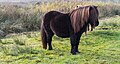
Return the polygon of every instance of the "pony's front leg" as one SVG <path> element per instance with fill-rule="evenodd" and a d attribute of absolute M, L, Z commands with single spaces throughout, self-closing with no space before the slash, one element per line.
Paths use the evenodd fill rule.
<path fill-rule="evenodd" d="M 70 36 L 71 48 L 71 52 L 74 56 L 76 53 L 76 52 L 81 53 L 78 51 L 78 47 L 81 34 L 76 33 L 78 34 L 73 34 Z"/>
<path fill-rule="evenodd" d="M 76 43 L 76 52 L 79 53 L 80 53 L 78 50 L 78 48 L 80 40 L 82 34 L 77 34 L 76 41 L 77 45 Z"/>
<path fill-rule="evenodd" d="M 76 41 L 77 39 L 77 35 L 76 34 L 72 34 L 70 37 L 71 48 L 71 52 L 74 56 L 76 54 L 76 50 L 77 46 L 76 47 L 77 43 Z"/>

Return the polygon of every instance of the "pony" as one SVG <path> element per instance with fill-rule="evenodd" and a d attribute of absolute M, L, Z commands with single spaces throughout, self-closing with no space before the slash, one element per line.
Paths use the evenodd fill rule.
<path fill-rule="evenodd" d="M 99 13 L 97 7 L 97 6 L 92 5 L 90 6 L 83 6 L 73 10 L 71 12 L 67 13 L 63 13 L 56 11 L 50 11 L 45 14 L 43 18 L 43 20 L 41 26 L 41 39 L 43 46 L 44 49 L 47 49 L 47 44 L 48 46 L 48 50 L 52 50 L 53 49 L 52 46 L 52 38 L 54 34 L 58 36 L 59 37 L 66 38 L 70 38 L 71 48 L 71 52 L 74 56 L 77 53 L 81 53 L 78 51 L 78 47 L 80 40 L 80 39 L 83 33 L 87 31 L 87 29 L 89 26 L 90 24 L 91 26 L 92 31 L 93 29 L 94 28 L 99 25 L 99 23 L 98 19 Z"/>

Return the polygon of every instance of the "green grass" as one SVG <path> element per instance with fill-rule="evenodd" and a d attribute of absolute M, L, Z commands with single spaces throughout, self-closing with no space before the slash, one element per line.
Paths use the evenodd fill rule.
<path fill-rule="evenodd" d="M 40 37 L 40 33 L 39 31 L 33 32 L 25 32 L 17 34 L 10 34 L 8 35 L 4 38 L 0 39 L 0 64 L 119 64 L 120 62 L 120 31 L 119 26 L 116 26 L 116 27 L 109 24 L 110 23 L 116 23 L 114 24 L 119 25 L 119 16 L 114 16 L 116 17 L 107 18 L 100 20 L 100 24 L 95 31 L 91 32 L 90 33 L 89 31 L 87 36 L 82 35 L 80 44 L 79 45 L 79 51 L 82 52 L 76 55 L 72 55 L 70 52 L 70 42 L 69 38 L 60 38 L 56 36 L 53 37 L 53 41 L 52 42 L 53 46 L 53 50 L 44 50 L 42 47 L 42 45 Z M 111 29 L 104 30 L 98 30 L 98 28 L 102 28 L 101 26 L 109 28 Z M 104 22 L 105 22 L 109 25 L 104 26 Z M 114 28 L 114 30 L 110 28 Z M 110 26 L 112 27 L 108 27 Z"/>
<path fill-rule="evenodd" d="M 39 32 L 21 33 L 23 34 L 10 35 L 10 36 L 0 40 L 0 64 L 29 64 L 27 63 L 32 64 L 119 64 L 120 62 L 120 30 L 95 30 L 97 31 L 89 32 L 87 36 L 82 35 L 81 41 L 79 47 L 80 54 L 74 55 L 70 54 L 70 43 L 69 38 L 67 38 L 63 39 L 56 36 L 53 37 L 53 48 L 55 49 L 51 50 L 52 51 L 42 49 L 42 46 L 40 38 L 40 34 Z M 24 42 L 24 45 L 21 45 L 21 42 Z"/>
<path fill-rule="evenodd" d="M 103 28 L 104 26 L 104 28 L 117 29 L 118 28 L 119 30 L 120 26 L 120 16 L 118 15 L 115 16 L 106 18 L 101 19 L 100 21 L 100 25 L 98 26 L 101 26 Z"/>

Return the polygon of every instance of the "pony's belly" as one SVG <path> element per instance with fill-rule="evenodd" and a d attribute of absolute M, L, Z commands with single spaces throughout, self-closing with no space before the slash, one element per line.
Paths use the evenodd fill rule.
<path fill-rule="evenodd" d="M 52 29 L 52 30 L 54 33 L 55 34 L 60 37 L 65 38 L 69 37 L 70 36 L 70 32 L 69 32 L 68 28 L 61 29 L 59 28 L 55 28 L 57 29 Z"/>
<path fill-rule="evenodd" d="M 50 27 L 51 29 L 57 36 L 65 38 L 65 37 L 69 37 L 70 31 L 69 33 L 70 20 L 68 15 L 62 14 L 60 15 L 55 17 L 50 23 Z"/>
<path fill-rule="evenodd" d="M 70 37 L 69 33 L 55 33 L 56 35 L 63 38 L 67 38 Z"/>
<path fill-rule="evenodd" d="M 70 36 L 69 27 L 67 24 L 64 24 L 60 23 L 62 24 L 58 23 L 58 25 L 53 24 L 55 25 L 51 27 L 53 28 L 52 29 L 53 33 L 60 37 L 61 37 L 65 38 Z"/>

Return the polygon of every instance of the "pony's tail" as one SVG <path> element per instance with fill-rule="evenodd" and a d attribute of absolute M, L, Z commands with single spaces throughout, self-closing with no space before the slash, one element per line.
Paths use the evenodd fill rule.
<path fill-rule="evenodd" d="M 42 26 L 41 31 L 41 38 L 42 44 L 44 49 L 47 49 L 47 39 L 45 31 Z"/>

